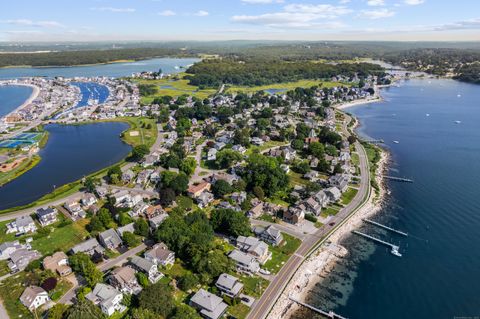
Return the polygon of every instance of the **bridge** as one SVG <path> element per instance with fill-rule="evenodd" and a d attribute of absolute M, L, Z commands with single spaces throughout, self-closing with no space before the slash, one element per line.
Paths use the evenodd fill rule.
<path fill-rule="evenodd" d="M 379 223 L 368 219 L 361 219 L 365 222 L 382 228 L 393 232 L 403 236 L 408 237 L 408 234 L 406 233 L 395 229 Z"/>
<path fill-rule="evenodd" d="M 300 301 L 290 296 L 289 295 L 289 299 L 307 308 L 324 316 L 333 319 L 348 319 L 336 313 L 335 313 L 332 311 L 328 311 L 328 312 L 315 307 Z"/>

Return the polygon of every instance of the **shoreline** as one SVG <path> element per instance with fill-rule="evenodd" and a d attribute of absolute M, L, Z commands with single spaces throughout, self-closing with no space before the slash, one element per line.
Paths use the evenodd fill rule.
<path fill-rule="evenodd" d="M 9 84 L 5 86 L 25 86 L 30 87 L 32 88 L 32 92 L 28 98 L 19 106 L 12 111 L 0 118 L 4 120 L 8 117 L 24 108 L 30 104 L 37 98 L 40 93 L 40 88 L 37 86 L 32 84 L 22 83 L 17 83 L 13 84 Z"/>
<path fill-rule="evenodd" d="M 367 218 L 376 214 L 381 211 L 386 192 L 385 182 L 381 177 L 382 173 L 388 168 L 388 163 L 390 159 L 390 154 L 384 148 L 379 148 L 381 157 L 378 163 L 375 178 L 379 186 L 379 193 L 375 192 L 372 187 L 366 202 L 343 224 L 330 235 L 325 243 L 317 248 L 303 263 L 289 282 L 266 318 L 269 319 L 288 319 L 301 306 L 288 298 L 293 297 L 300 301 L 304 301 L 312 288 L 317 284 L 321 284 L 324 279 L 335 267 L 338 261 L 348 255 L 348 250 L 340 244 L 343 239 L 362 224 L 362 219 Z M 384 101 L 379 93 L 376 99 L 360 100 L 332 106 L 335 108 L 341 110 L 360 105 Z M 356 117 L 351 117 L 355 122 L 352 131 L 361 124 Z M 328 311 L 331 309 L 322 309 Z"/>

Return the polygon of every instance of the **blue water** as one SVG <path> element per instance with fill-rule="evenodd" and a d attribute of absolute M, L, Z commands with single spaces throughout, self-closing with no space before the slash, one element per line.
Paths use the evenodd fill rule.
<path fill-rule="evenodd" d="M 82 96 L 80 100 L 75 107 L 83 107 L 88 105 L 89 99 L 93 99 L 98 100 L 98 104 L 102 104 L 108 99 L 109 95 L 109 90 L 107 86 L 92 82 L 71 82 L 72 85 L 79 87 Z"/>
<path fill-rule="evenodd" d="M 0 79 L 10 79 L 24 77 L 32 77 L 36 76 L 45 77 L 54 77 L 58 76 L 70 78 L 75 77 L 92 77 L 96 76 L 117 77 L 122 77 L 129 76 L 133 73 L 145 71 L 157 71 L 160 69 L 167 74 L 182 72 L 184 69 L 174 67 L 185 67 L 196 62 L 200 61 L 200 59 L 192 58 L 158 58 L 141 61 L 126 63 L 116 63 L 100 65 L 65 67 L 52 67 L 30 68 L 10 68 L 0 69 Z"/>
<path fill-rule="evenodd" d="M 10 85 L 6 86 L 0 86 L 0 118 L 8 114 L 24 103 L 28 99 L 32 93 L 33 88 L 25 86 L 13 86 Z"/>
<path fill-rule="evenodd" d="M 412 184 L 388 183 L 391 194 L 382 210 L 375 218 L 383 223 L 409 233 L 408 239 L 368 226 L 362 226 L 364 231 L 399 245 L 403 258 L 394 257 L 387 249 L 352 235 L 345 239 L 343 243 L 351 252 L 326 279 L 311 291 L 307 302 L 326 309 L 331 309 L 348 318 L 388 319 L 474 317 L 480 315 L 480 299 L 478 291 L 478 280 L 480 276 L 480 256 L 478 247 L 480 243 L 480 103 L 480 86 L 445 80 L 411 80 L 398 87 L 393 87 L 383 91 L 385 102 L 355 107 L 349 110 L 359 118 L 362 124 L 361 133 L 377 139 L 384 139 L 392 156 L 389 175 L 412 177 L 416 181 Z M 317 317 L 303 310 L 297 312 L 292 318 Z"/>
<path fill-rule="evenodd" d="M 78 180 L 84 176 L 114 164 L 125 158 L 130 151 L 131 147 L 121 141 L 119 134 L 129 127 L 126 123 L 113 122 L 79 125 L 49 125 L 45 127 L 49 133 L 49 139 L 45 148 L 41 150 L 39 154 L 42 159 L 37 166 L 16 179 L 0 188 L 0 210 L 29 203 L 52 191 L 56 187 Z"/>

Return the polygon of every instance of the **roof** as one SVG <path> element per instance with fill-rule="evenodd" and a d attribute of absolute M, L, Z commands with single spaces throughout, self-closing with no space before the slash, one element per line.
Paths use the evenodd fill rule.
<path fill-rule="evenodd" d="M 58 266 L 59 262 L 68 258 L 66 254 L 63 252 L 60 251 L 55 253 L 52 256 L 48 256 L 44 258 L 43 263 L 43 267 L 47 269 L 51 269 L 49 268 L 56 269 Z"/>
<path fill-rule="evenodd" d="M 202 191 L 210 187 L 210 183 L 206 182 L 203 182 L 197 185 L 192 185 L 188 188 L 188 192 L 191 193 L 196 193 L 200 191 Z"/>
<path fill-rule="evenodd" d="M 125 267 L 116 268 L 111 272 L 111 276 L 115 277 L 115 278 L 121 285 L 130 283 L 131 282 L 136 279 L 135 274 L 135 270 L 129 266 L 125 266 Z"/>
<path fill-rule="evenodd" d="M 131 260 L 131 262 L 133 265 L 146 272 L 148 272 L 153 268 L 151 267 L 156 267 L 156 265 L 150 261 L 144 258 L 137 256 L 133 256 Z"/>
<path fill-rule="evenodd" d="M 30 216 L 26 215 L 28 216 L 22 216 L 17 218 L 16 221 L 16 226 L 19 227 L 24 227 L 29 225 L 35 222 L 33 220 Z"/>
<path fill-rule="evenodd" d="M 56 214 L 56 211 L 54 209 L 50 208 L 45 208 L 47 209 L 41 208 L 37 210 L 36 213 L 39 218 L 41 218 L 45 216 L 47 216 L 51 214 Z"/>
<path fill-rule="evenodd" d="M 124 226 L 120 227 L 116 230 L 119 235 L 122 236 L 124 232 L 129 232 L 134 233 L 135 229 L 134 228 L 134 224 L 133 222 Z"/>
<path fill-rule="evenodd" d="M 95 304 L 101 304 L 108 308 L 113 305 L 113 299 L 121 293 L 113 287 L 102 283 L 98 283 L 95 287 L 94 290 L 86 295 L 86 298 L 91 301 Z"/>
<path fill-rule="evenodd" d="M 232 259 L 237 262 L 241 263 L 245 265 L 249 265 L 250 264 L 254 261 L 254 257 L 237 249 L 236 249 L 229 253 L 228 257 Z"/>
<path fill-rule="evenodd" d="M 20 297 L 20 301 L 28 308 L 30 308 L 35 300 L 36 297 L 41 294 L 48 294 L 45 290 L 40 287 L 36 286 L 28 286 L 24 291 Z"/>
<path fill-rule="evenodd" d="M 102 248 L 101 248 L 99 243 L 96 238 L 92 238 L 90 239 L 85 241 L 81 243 L 76 245 L 71 249 L 73 253 L 84 252 L 98 248 L 102 250 L 104 249 Z"/>
<path fill-rule="evenodd" d="M 221 274 L 217 280 L 216 284 L 229 290 L 231 293 L 236 294 L 243 288 L 243 284 L 239 282 L 238 278 L 234 277 L 234 276 L 224 273 L 222 274 Z"/>
<path fill-rule="evenodd" d="M 204 309 L 209 310 L 207 311 L 213 312 L 223 301 L 223 299 L 211 293 L 210 293 L 203 289 L 200 289 L 191 299 L 192 303 L 193 302 Z"/>
<path fill-rule="evenodd" d="M 117 233 L 113 228 L 111 228 L 99 234 L 99 236 L 103 242 L 107 245 L 111 245 L 115 247 L 120 245 L 121 243 L 122 245 L 122 241 L 121 239 Z"/>
<path fill-rule="evenodd" d="M 145 252 L 145 256 L 149 256 L 158 260 L 159 260 L 163 261 L 168 259 L 171 254 L 173 254 L 173 252 L 167 248 L 169 247 L 164 244 L 165 243 L 161 243 L 154 245 L 153 248 Z"/>

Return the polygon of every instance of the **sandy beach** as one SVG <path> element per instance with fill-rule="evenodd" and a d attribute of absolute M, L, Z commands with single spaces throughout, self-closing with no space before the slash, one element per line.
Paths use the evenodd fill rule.
<path fill-rule="evenodd" d="M 38 86 L 29 84 L 21 83 L 16 83 L 11 85 L 20 86 L 25 86 L 30 87 L 32 88 L 32 92 L 28 99 L 22 104 L 14 110 L 8 114 L 3 117 L 5 118 L 17 112 L 28 105 L 32 103 L 38 96 L 40 92 L 40 88 Z"/>
<path fill-rule="evenodd" d="M 350 235 L 351 232 L 362 224 L 362 219 L 367 218 L 377 213 L 381 210 L 383 201 L 386 191 L 384 183 L 381 175 L 386 168 L 389 160 L 389 153 L 383 150 L 378 165 L 376 177 L 380 190 L 378 195 L 372 190 L 366 202 L 337 229 L 329 237 L 327 242 L 321 246 L 308 257 L 292 278 L 284 291 L 275 304 L 267 318 L 269 319 L 288 318 L 297 308 L 301 306 L 291 300 L 290 297 L 300 301 L 304 301 L 308 293 L 314 285 L 322 281 L 335 266 L 338 260 L 348 255 L 347 249 L 341 246 L 340 243 L 344 237 Z M 342 110 L 353 106 L 375 102 L 382 101 L 381 96 L 375 99 L 361 100 L 336 106 L 335 107 Z M 359 124 L 358 119 L 354 125 Z M 322 309 L 328 312 L 329 309 Z"/>

